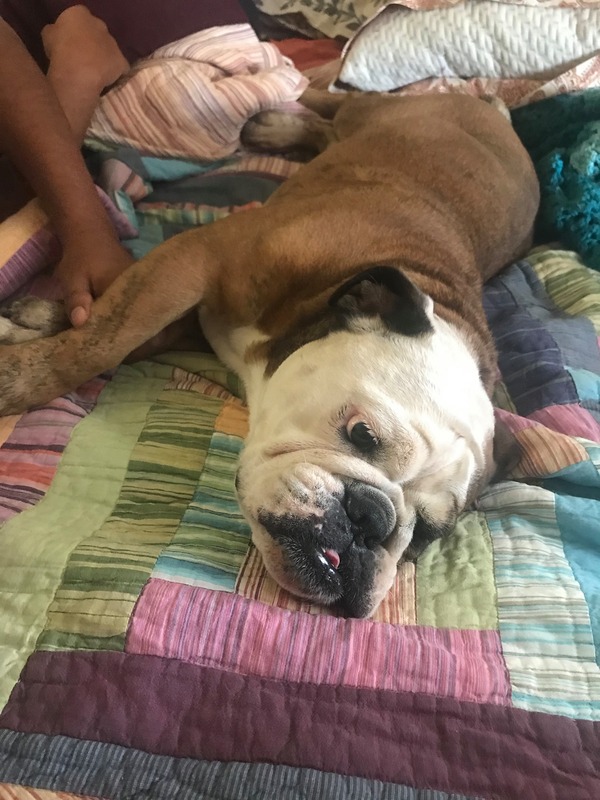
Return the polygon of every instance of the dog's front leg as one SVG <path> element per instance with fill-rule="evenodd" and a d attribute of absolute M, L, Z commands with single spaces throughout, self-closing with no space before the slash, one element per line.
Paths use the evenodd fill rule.
<path fill-rule="evenodd" d="M 214 235 L 208 227 L 183 234 L 168 241 L 125 271 L 94 304 L 89 321 L 80 329 L 70 329 L 49 338 L 0 347 L 0 414 L 20 413 L 29 408 L 42 404 L 75 388 L 83 382 L 108 369 L 117 366 L 127 355 L 206 298 L 207 290 L 219 265 L 219 235 Z"/>

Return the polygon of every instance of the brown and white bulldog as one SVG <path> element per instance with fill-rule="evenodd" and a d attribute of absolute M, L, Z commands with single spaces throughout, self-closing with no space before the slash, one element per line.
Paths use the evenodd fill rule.
<path fill-rule="evenodd" d="M 47 338 L 0 348 L 0 412 L 15 413 L 49 400 L 123 360 L 128 353 L 197 304 L 204 332 L 217 354 L 244 380 L 250 412 L 250 429 L 236 480 L 239 501 L 270 574 L 292 593 L 323 604 L 338 604 L 351 616 L 370 616 L 392 584 L 399 559 L 416 556 L 428 542 L 450 530 L 460 512 L 473 501 L 498 470 L 494 454 L 494 416 L 490 398 L 496 372 L 495 352 L 481 304 L 482 282 L 528 248 L 539 198 L 534 168 L 508 121 L 490 104 L 463 96 L 396 97 L 372 95 L 342 97 L 307 93 L 305 105 L 333 119 L 268 112 L 250 122 L 244 133 L 247 144 L 280 150 L 302 146 L 324 151 L 282 186 L 265 205 L 170 239 L 124 273 L 96 303 L 88 325 Z M 5 341 L 39 336 L 45 325 L 23 321 L 37 310 L 25 305 L 6 323 Z"/>

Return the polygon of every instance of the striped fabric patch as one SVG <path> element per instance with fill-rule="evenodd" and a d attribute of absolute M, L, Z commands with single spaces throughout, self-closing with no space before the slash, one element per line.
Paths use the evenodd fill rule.
<path fill-rule="evenodd" d="M 529 419 L 538 422 L 554 431 L 575 437 L 580 437 L 600 442 L 600 425 L 585 406 L 583 401 L 579 404 L 551 405 L 530 414 Z M 571 375 L 571 371 L 567 370 Z"/>
<path fill-rule="evenodd" d="M 43 783 L 59 789 L 84 792 L 110 800 L 136 797 L 157 800 L 214 800 L 221 798 L 233 800 L 470 800 L 465 795 L 429 790 L 422 790 L 390 783 L 311 769 L 272 764 L 208 761 L 161 756 L 116 745 L 78 740 L 61 736 L 27 735 L 0 730 L 0 768 L 12 781 L 32 784 Z M 9 794 L 5 784 L 0 784 L 0 800 L 16 798 L 20 800 L 65 800 L 74 796 L 61 793 L 38 791 L 37 795 Z"/>
<path fill-rule="evenodd" d="M 594 720 L 600 720 L 600 670 L 597 665 L 589 608 L 581 587 L 566 556 L 557 515 L 555 494 L 540 487 L 503 483 L 489 490 L 479 504 L 485 512 L 493 543 L 499 624 L 503 653 L 510 676 L 513 703 L 516 707 Z"/>
<path fill-rule="evenodd" d="M 99 395 L 106 383 L 107 378 L 96 378 L 69 395 L 51 402 L 46 406 L 14 419 L 12 426 L 0 448 L 0 524 L 28 507 L 33 506 L 43 497 L 51 483 L 58 467 L 63 453 L 76 425 L 94 408 Z"/>
<path fill-rule="evenodd" d="M 34 275 L 47 265 L 49 256 L 58 257 L 57 241 L 47 228 L 48 219 L 37 200 L 32 200 L 18 212 L 0 223 L 0 300 L 4 300 L 12 295 L 18 290 Z"/>
<path fill-rule="evenodd" d="M 26 786 L 20 786 L 3 783 L 0 786 L 0 800 L 94 800 L 94 798 L 87 796 L 71 794 L 72 793 L 48 791 L 43 789 L 36 789 Z"/>
<path fill-rule="evenodd" d="M 181 228 L 195 227 L 212 223 L 231 214 L 262 206 L 260 202 L 256 201 L 240 206 L 219 207 L 189 203 L 176 204 L 163 202 L 141 202 L 136 207 L 136 216 L 141 227 L 153 224 L 159 226 L 172 225 L 181 226 Z"/>
<path fill-rule="evenodd" d="M 77 546 L 70 557 L 60 586 L 48 611 L 48 622 L 37 644 L 40 649 L 74 648 L 79 649 L 122 649 L 126 630 L 133 607 L 161 552 L 171 541 L 179 527 L 182 516 L 192 501 L 199 477 L 206 464 L 214 421 L 222 405 L 218 398 L 174 388 L 170 368 L 148 365 L 154 378 L 162 378 L 163 388 L 148 411 L 144 425 L 131 455 L 115 507 L 101 526 Z"/>
<path fill-rule="evenodd" d="M 246 155 L 241 155 L 237 158 L 222 165 L 210 171 L 212 175 L 216 175 L 232 173 L 236 173 L 260 175 L 265 175 L 271 178 L 279 178 L 283 181 L 290 177 L 298 171 L 303 164 L 293 161 L 287 158 L 265 154 L 248 154 Z"/>
<path fill-rule="evenodd" d="M 597 335 L 600 336 L 600 283 L 597 272 L 587 268 L 576 253 L 551 250 L 544 250 L 528 256 L 528 261 L 535 270 L 536 275 L 542 283 L 550 299 L 567 313 L 573 316 L 581 315 L 589 319 L 595 328 Z"/>
<path fill-rule="evenodd" d="M 565 467 L 584 461 L 588 458 L 586 449 L 582 443 L 575 438 L 554 430 L 536 421 L 524 418 L 499 410 L 498 415 L 507 425 L 515 435 L 522 448 L 521 459 L 519 464 L 512 473 L 515 478 L 540 478 L 556 472 Z M 580 419 L 576 411 L 576 418 Z"/>
<path fill-rule="evenodd" d="M 206 453 L 193 495 L 182 516 L 170 543 L 163 550 L 152 573 L 153 577 L 196 586 L 233 591 L 238 573 L 248 550 L 250 531 L 235 498 L 234 483 L 239 455 L 247 429 L 247 411 L 240 401 L 222 387 L 212 384 L 202 377 L 175 373 L 175 384 L 203 398 L 201 409 L 197 409 L 194 424 L 203 433 L 203 447 Z"/>
<path fill-rule="evenodd" d="M 510 699 L 498 632 L 395 626 L 370 621 L 346 619 L 286 611 L 223 593 L 152 579 L 146 586 L 136 607 L 127 638 L 126 652 L 144 655 L 155 655 L 266 678 L 324 685 L 359 686 L 439 695 L 466 700 L 506 705 Z"/>

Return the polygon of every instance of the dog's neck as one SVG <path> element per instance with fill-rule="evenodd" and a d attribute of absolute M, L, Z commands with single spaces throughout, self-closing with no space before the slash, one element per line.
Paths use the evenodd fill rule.
<path fill-rule="evenodd" d="M 468 346 L 478 366 L 483 386 L 490 397 L 495 384 L 497 373 L 497 364 L 495 346 L 486 319 L 482 303 L 483 284 L 476 269 L 471 271 L 473 278 L 470 282 L 454 280 L 449 283 L 441 271 L 432 279 L 430 266 L 429 273 L 423 273 L 418 265 L 406 264 L 402 266 L 406 274 L 423 292 L 431 297 L 434 303 L 434 312 L 457 330 Z"/>
<path fill-rule="evenodd" d="M 238 366 L 244 371 L 256 367 L 268 376 L 272 374 L 286 358 L 302 346 L 343 328 L 343 323 L 330 307 L 329 300 L 333 290 L 329 287 L 314 297 L 291 308 L 285 305 L 263 315 L 256 326 L 251 326 L 252 334 L 244 338 L 244 365 Z M 469 349 L 479 369 L 482 382 L 489 395 L 492 391 L 496 375 L 496 360 L 493 342 L 486 322 L 481 303 L 481 284 L 456 287 L 442 279 L 436 280 L 431 278 L 413 264 L 407 265 L 402 264 L 402 272 L 433 300 L 435 314 L 454 327 Z"/>

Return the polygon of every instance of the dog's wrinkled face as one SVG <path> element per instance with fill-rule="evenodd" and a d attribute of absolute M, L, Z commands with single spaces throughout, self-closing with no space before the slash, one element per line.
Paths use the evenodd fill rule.
<path fill-rule="evenodd" d="M 348 327 L 306 344 L 287 357 L 264 382 L 251 407 L 251 427 L 236 480 L 240 504 L 252 528 L 252 537 L 271 575 L 291 593 L 324 604 L 338 603 L 352 617 L 370 616 L 392 584 L 399 560 L 440 534 L 452 524 L 490 468 L 494 423 L 492 406 L 482 386 L 475 361 L 459 332 L 433 314 L 431 300 L 421 294 L 416 298 L 419 311 L 408 334 L 374 308 L 357 307 L 356 293 L 349 307 L 353 315 Z M 401 328 L 406 326 L 406 308 Z"/>

